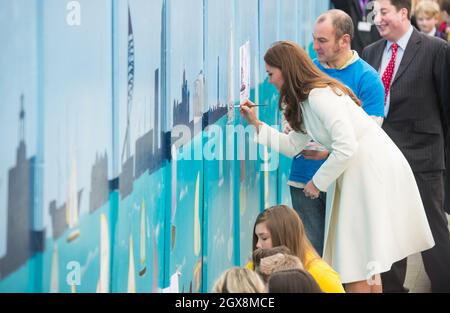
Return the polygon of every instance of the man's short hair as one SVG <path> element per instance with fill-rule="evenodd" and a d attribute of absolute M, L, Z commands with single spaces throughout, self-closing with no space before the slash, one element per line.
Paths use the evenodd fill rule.
<path fill-rule="evenodd" d="M 354 36 L 354 27 L 353 22 L 351 18 L 348 14 L 341 10 L 336 9 L 332 9 L 324 13 L 317 18 L 317 23 L 321 23 L 325 21 L 330 18 L 332 25 L 335 30 L 336 35 L 336 39 L 340 39 L 343 35 L 348 34 L 352 40 Z"/>
<path fill-rule="evenodd" d="M 411 9 L 412 7 L 411 0 L 390 0 L 391 4 L 395 7 L 397 11 L 401 10 L 402 8 L 406 8 L 408 12 L 407 16 L 409 20 L 411 17 Z"/>

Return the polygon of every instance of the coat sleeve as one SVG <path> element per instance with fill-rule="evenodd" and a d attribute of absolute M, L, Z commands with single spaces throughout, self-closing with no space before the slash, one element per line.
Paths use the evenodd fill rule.
<path fill-rule="evenodd" d="M 444 132 L 444 136 L 446 136 L 449 128 L 450 120 L 450 88 L 448 87 L 450 84 L 450 46 L 446 43 L 442 43 L 437 55 L 434 59 L 433 70 L 433 77 L 436 82 L 436 87 L 437 85 L 440 107 L 441 119 L 443 127 Z"/>
<path fill-rule="evenodd" d="M 309 103 L 312 111 L 318 118 L 331 139 L 331 152 L 329 156 L 313 177 L 313 182 L 318 189 L 325 192 L 331 184 L 342 174 L 349 165 L 352 157 L 358 148 L 358 144 L 347 106 L 346 101 L 347 97 L 341 96 L 337 96 L 330 88 L 324 88 L 320 89 L 313 89 L 309 96 Z"/>
<path fill-rule="evenodd" d="M 309 135 L 298 132 L 292 131 L 288 134 L 284 134 L 273 128 L 263 123 L 260 128 L 259 132 L 256 136 L 256 142 L 267 146 L 289 157 L 293 157 L 299 154 L 312 138 Z"/>

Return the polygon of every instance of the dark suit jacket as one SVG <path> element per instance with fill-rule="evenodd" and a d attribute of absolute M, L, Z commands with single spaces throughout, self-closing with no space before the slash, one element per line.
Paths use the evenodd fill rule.
<path fill-rule="evenodd" d="M 450 215 L 450 129 L 447 130 L 446 147 L 446 162 L 445 183 L 445 211 Z M 443 101 L 446 106 L 447 110 L 450 111 L 450 46 L 447 44 L 446 63 L 446 69 L 443 73 L 442 89 L 443 93 Z M 450 116 L 449 119 L 450 122 Z"/>
<path fill-rule="evenodd" d="M 358 0 L 333 0 L 331 1 L 336 9 L 340 9 L 347 13 L 352 19 L 354 25 L 355 31 L 354 37 L 351 44 L 353 49 L 357 51 L 360 56 L 362 54 L 363 48 L 376 41 L 381 38 L 378 31 L 375 26 L 372 26 L 371 31 L 369 32 L 358 31 L 358 23 L 363 20 L 363 13 L 360 7 Z"/>
<path fill-rule="evenodd" d="M 390 92 L 390 107 L 388 115 L 383 124 L 383 128 L 404 154 L 414 172 L 425 172 L 445 169 L 444 150 L 444 141 L 447 128 L 447 106 L 444 102 L 442 89 L 443 85 L 443 75 L 447 45 L 443 40 L 423 34 L 414 29 L 411 37 L 408 43 L 399 68 L 393 80 Z M 364 49 L 362 57 L 377 70 L 380 68 L 382 57 L 387 41 L 382 39 Z"/>

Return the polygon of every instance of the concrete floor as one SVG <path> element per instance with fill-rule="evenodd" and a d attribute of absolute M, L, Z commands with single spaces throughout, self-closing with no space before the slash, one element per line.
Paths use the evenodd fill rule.
<path fill-rule="evenodd" d="M 408 259 L 407 272 L 405 286 L 410 289 L 410 293 L 431 293 L 431 286 L 430 281 L 425 271 L 423 264 L 422 259 L 420 254 L 410 256 Z M 450 217 L 448 214 L 447 216 L 450 226 Z"/>

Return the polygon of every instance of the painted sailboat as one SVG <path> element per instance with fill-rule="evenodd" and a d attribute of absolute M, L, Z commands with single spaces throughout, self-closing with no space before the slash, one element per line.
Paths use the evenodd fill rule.
<path fill-rule="evenodd" d="M 140 262 L 142 267 L 140 271 L 139 272 L 139 276 L 144 276 L 146 272 L 146 220 L 146 216 L 145 205 L 144 200 L 142 200 L 141 205 L 141 211 L 140 232 Z"/>
<path fill-rule="evenodd" d="M 136 293 L 136 286 L 135 277 L 136 277 L 134 261 L 133 244 L 133 239 L 131 234 L 130 233 L 129 242 L 129 264 L 128 279 L 128 283 L 127 292 L 130 293 Z"/>
<path fill-rule="evenodd" d="M 233 183 L 233 179 L 231 179 L 233 176 L 233 170 L 231 166 L 230 165 L 229 178 L 230 176 L 229 183 L 229 209 L 228 207 L 229 213 L 229 233 L 230 235 L 228 239 L 228 247 L 227 245 L 228 251 L 227 255 L 228 257 L 228 261 L 230 261 L 231 262 L 233 254 L 233 246 L 234 242 L 233 235 L 234 219 L 233 221 L 234 211 L 234 200 Z"/>
<path fill-rule="evenodd" d="M 172 194 L 171 201 L 171 251 L 173 251 L 175 243 L 176 237 L 176 231 L 175 220 L 177 205 L 177 194 L 178 196 L 177 187 L 177 149 L 175 145 L 172 145 L 171 151 L 172 161 L 172 169 L 171 174 L 172 172 L 171 185 Z"/>
<path fill-rule="evenodd" d="M 71 242 L 78 238 L 80 234 L 78 227 L 79 199 L 79 195 L 77 191 L 77 165 L 75 160 L 73 160 L 71 166 L 68 189 L 68 197 L 66 207 L 66 221 L 69 228 L 70 232 L 67 238 L 67 242 Z"/>
<path fill-rule="evenodd" d="M 196 265 L 194 269 L 194 275 L 193 284 L 194 292 L 198 292 L 200 291 L 202 274 L 202 260 L 199 260 Z"/>
<path fill-rule="evenodd" d="M 196 80 L 194 82 L 193 105 L 194 111 L 193 119 L 194 127 L 194 136 L 199 133 L 202 129 L 202 122 L 204 107 L 204 79 L 203 72 L 200 72 L 197 76 Z"/>
<path fill-rule="evenodd" d="M 52 260 L 51 266 L 50 287 L 50 293 L 59 293 L 59 267 L 58 269 L 59 263 L 59 259 L 58 254 L 59 256 L 58 250 L 58 246 L 56 242 L 55 241 L 53 245 Z"/>
<path fill-rule="evenodd" d="M 269 159 L 268 148 L 266 147 L 264 147 L 264 200 L 265 206 L 263 207 L 268 208 L 269 206 L 269 165 L 268 161 Z"/>
<path fill-rule="evenodd" d="M 200 227 L 199 210 L 200 202 L 199 204 L 200 180 L 200 173 L 198 173 L 196 183 L 195 193 L 194 220 L 194 250 L 195 256 L 198 256 L 200 252 L 201 239 L 200 232 Z"/>
<path fill-rule="evenodd" d="M 159 287 L 159 267 L 157 249 L 157 234 L 159 234 L 159 224 L 156 228 L 156 235 L 153 227 L 152 232 L 152 233 L 153 255 L 153 292 L 157 292 L 159 290 L 158 285 Z"/>
<path fill-rule="evenodd" d="M 219 141 L 219 161 L 218 159 L 219 165 L 219 179 L 218 186 L 220 187 L 222 186 L 224 182 L 223 169 L 224 158 L 223 149 L 223 138 L 221 133 L 220 135 L 221 137 Z"/>
<path fill-rule="evenodd" d="M 109 293 L 109 289 L 110 259 L 110 245 L 109 228 L 108 221 L 106 215 L 102 212 L 100 219 L 100 275 L 99 280 L 97 286 L 97 293 Z"/>

